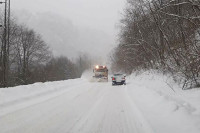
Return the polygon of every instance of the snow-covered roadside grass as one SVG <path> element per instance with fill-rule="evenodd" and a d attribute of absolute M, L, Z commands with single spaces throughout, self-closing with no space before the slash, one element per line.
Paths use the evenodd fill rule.
<path fill-rule="evenodd" d="M 40 83 L 36 83 L 28 85 L 23 85 L 14 87 L 4 88 L 0 88 L 0 116 L 7 114 L 13 111 L 18 110 L 22 108 L 36 104 L 54 97 L 61 95 L 65 92 L 70 90 L 77 86 L 85 84 L 85 80 L 81 79 L 73 79 L 71 80 L 59 81 Z"/>
<path fill-rule="evenodd" d="M 200 88 L 193 89 L 189 90 L 182 90 L 177 84 L 173 82 L 172 78 L 169 76 L 164 76 L 164 75 L 154 71 L 150 71 L 137 75 L 133 74 L 127 78 L 128 82 L 128 90 L 131 97 L 135 102 L 150 124 L 155 131 L 155 132 L 162 133 L 196 133 L 200 132 Z"/>
<path fill-rule="evenodd" d="M 54 92 L 52 91 L 59 91 L 64 85 L 66 88 L 66 85 L 71 86 L 69 85 L 78 84 L 76 83 L 80 80 L 69 80 L 67 81 L 60 81 L 50 82 L 40 83 L 36 83 L 29 85 L 23 85 L 14 87 L 4 88 L 0 88 L 0 105 L 10 103 L 17 100 L 27 98 L 35 97 L 42 94 Z M 55 86 L 56 84 L 56 88 Z"/>

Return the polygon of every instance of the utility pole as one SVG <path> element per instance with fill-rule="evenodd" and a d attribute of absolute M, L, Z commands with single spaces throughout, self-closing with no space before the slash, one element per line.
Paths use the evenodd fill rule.
<path fill-rule="evenodd" d="M 10 68 L 9 58 L 10 52 L 9 53 L 10 49 L 10 0 L 8 0 L 8 5 L 7 3 L 8 7 L 8 11 L 7 26 L 7 52 L 6 50 L 7 56 L 7 82 L 9 79 L 9 74 L 10 76 L 9 72 Z"/>
<path fill-rule="evenodd" d="M 5 0 L 5 4 L 4 19 L 4 25 L 3 40 L 3 67 L 2 65 L 3 69 L 3 87 L 7 87 L 7 72 L 6 74 L 7 68 L 7 0 Z"/>
<path fill-rule="evenodd" d="M 8 20 L 7 25 L 7 54 L 9 55 L 10 39 L 10 0 L 8 0 L 8 15 L 7 22 Z M 8 59 L 8 61 L 9 61 L 9 60 Z"/>
<path fill-rule="evenodd" d="M 7 87 L 8 85 L 8 65 L 9 67 L 8 63 L 9 57 L 8 58 L 9 46 L 9 37 L 10 31 L 9 33 L 10 21 L 10 0 L 9 1 L 8 3 L 8 0 L 5 0 L 5 2 L 0 2 L 0 4 L 4 4 L 3 3 L 5 4 L 4 16 L 3 35 L 3 39 L 2 44 L 3 42 L 2 46 L 3 44 L 2 51 L 3 52 L 2 61 L 3 81 L 3 87 Z"/>

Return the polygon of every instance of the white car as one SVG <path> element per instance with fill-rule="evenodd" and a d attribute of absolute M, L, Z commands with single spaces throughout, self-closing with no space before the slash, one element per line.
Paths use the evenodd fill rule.
<path fill-rule="evenodd" d="M 126 75 L 122 74 L 115 74 L 111 77 L 112 79 L 112 85 L 124 85 L 122 84 L 126 85 Z"/>

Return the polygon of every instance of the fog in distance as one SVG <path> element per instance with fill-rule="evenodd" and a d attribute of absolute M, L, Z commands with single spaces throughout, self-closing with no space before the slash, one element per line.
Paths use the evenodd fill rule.
<path fill-rule="evenodd" d="M 55 0 L 13 0 L 11 6 L 13 12 L 17 18 L 19 23 L 23 23 L 32 28 L 42 35 L 43 39 L 49 44 L 55 56 L 56 55 L 64 55 L 70 58 L 75 58 L 82 53 L 87 53 L 92 57 L 96 57 L 106 59 L 106 58 L 113 47 L 116 46 L 116 36 L 118 32 L 117 26 L 124 6 L 125 0 Z"/>

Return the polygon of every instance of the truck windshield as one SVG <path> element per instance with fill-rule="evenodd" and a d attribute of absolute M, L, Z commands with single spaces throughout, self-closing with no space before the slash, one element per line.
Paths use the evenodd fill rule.
<path fill-rule="evenodd" d="M 97 69 L 96 72 L 106 72 L 106 70 L 104 69 Z"/>

